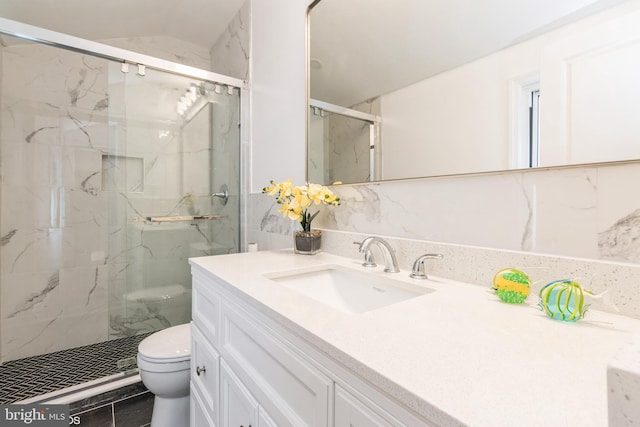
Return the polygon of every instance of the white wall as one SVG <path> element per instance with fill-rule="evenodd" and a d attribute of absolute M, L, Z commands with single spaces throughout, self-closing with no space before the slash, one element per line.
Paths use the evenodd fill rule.
<path fill-rule="evenodd" d="M 508 87 L 506 83 L 510 75 L 521 75 L 537 67 L 538 63 L 526 55 L 513 55 L 507 63 L 514 65 L 514 69 L 502 68 L 502 58 L 496 54 L 483 59 L 404 88 L 382 97 L 382 149 L 383 153 L 382 172 L 383 179 L 396 179 L 430 175 L 443 175 L 455 173 L 475 172 L 508 169 Z"/>
<path fill-rule="evenodd" d="M 640 133 L 640 122 L 637 118 L 640 81 L 640 2 L 632 1 L 593 17 L 590 25 L 576 25 L 576 31 L 566 34 L 544 47 L 541 64 L 541 161 L 543 165 L 574 164 L 640 158 L 640 145 L 637 138 Z"/>
<path fill-rule="evenodd" d="M 252 23 L 251 34 L 252 51 L 251 70 L 251 173 L 250 184 L 251 192 L 258 192 L 272 180 L 280 181 L 291 178 L 297 183 L 304 183 L 306 163 L 305 155 L 306 137 L 306 24 L 306 12 L 310 0 L 254 0 L 251 4 Z"/>
<path fill-rule="evenodd" d="M 518 114 L 511 114 L 513 95 L 509 90 L 537 75 L 541 90 L 541 166 L 550 166 L 640 158 L 640 149 L 635 136 L 640 133 L 640 121 L 636 120 L 634 106 L 640 94 L 640 81 L 637 77 L 640 70 L 640 2 L 631 2 L 571 24 L 383 96 L 382 101 L 383 133 L 383 179 L 391 179 L 510 169 L 511 145 L 516 143 L 510 131 Z M 528 145 L 528 135 L 523 135 L 522 146 Z"/>

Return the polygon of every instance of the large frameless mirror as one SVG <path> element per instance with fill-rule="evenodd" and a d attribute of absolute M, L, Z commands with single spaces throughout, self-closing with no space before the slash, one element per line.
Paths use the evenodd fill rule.
<path fill-rule="evenodd" d="M 558 2 L 554 0 L 490 0 L 479 3 L 471 0 L 398 0 L 391 2 L 320 0 L 310 9 L 308 180 L 327 184 L 337 181 L 348 183 L 629 160 L 640 158 L 640 122 L 637 118 L 640 98 L 640 0 L 575 0 Z"/>

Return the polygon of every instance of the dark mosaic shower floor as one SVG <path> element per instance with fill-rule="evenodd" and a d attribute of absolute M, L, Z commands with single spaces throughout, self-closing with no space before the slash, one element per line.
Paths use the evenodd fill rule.
<path fill-rule="evenodd" d="M 5 404 L 27 399 L 129 370 L 135 368 L 135 362 L 129 358 L 135 358 L 139 342 L 151 333 L 148 333 L 51 353 L 10 361 L 0 365 L 0 404 Z"/>

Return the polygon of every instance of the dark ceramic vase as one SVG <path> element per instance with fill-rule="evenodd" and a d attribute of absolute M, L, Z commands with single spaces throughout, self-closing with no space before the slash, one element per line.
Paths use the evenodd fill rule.
<path fill-rule="evenodd" d="M 297 254 L 313 255 L 321 251 L 322 237 L 322 232 L 319 230 L 312 230 L 307 232 L 303 231 L 296 231 L 294 234 L 294 249 Z"/>

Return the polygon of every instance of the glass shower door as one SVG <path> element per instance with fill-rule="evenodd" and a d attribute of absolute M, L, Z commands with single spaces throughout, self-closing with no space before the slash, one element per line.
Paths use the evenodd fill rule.
<path fill-rule="evenodd" d="M 0 157 L 1 179 L 0 238 L 2 250 L 0 258 L 0 363 L 30 356 L 107 340 L 106 277 L 105 256 L 107 235 L 104 227 L 107 200 L 99 189 L 99 159 L 107 127 L 107 84 L 104 74 L 106 60 L 20 40 L 8 35 L 0 38 Z"/>
<path fill-rule="evenodd" d="M 191 279 L 188 258 L 238 252 L 239 244 L 239 131 L 238 127 L 239 97 L 238 89 L 151 69 L 141 70 L 132 64 L 128 73 L 112 67 L 114 92 L 122 97 L 112 100 L 123 106 L 112 105 L 111 132 L 124 150 L 103 156 L 103 178 L 112 195 L 112 207 L 116 211 L 110 235 L 110 271 L 112 275 L 110 293 L 110 336 L 117 337 L 149 332 L 189 321 L 191 314 Z"/>

